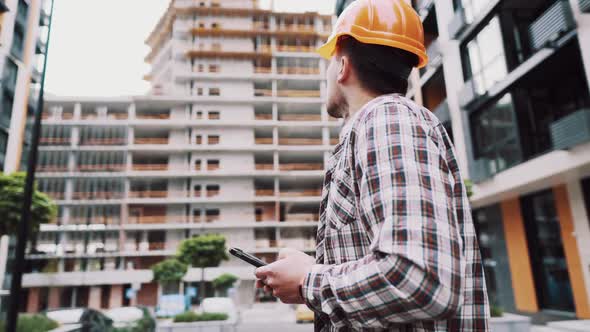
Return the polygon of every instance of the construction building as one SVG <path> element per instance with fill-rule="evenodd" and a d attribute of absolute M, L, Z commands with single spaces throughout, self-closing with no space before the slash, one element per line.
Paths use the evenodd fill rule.
<path fill-rule="evenodd" d="M 43 226 L 27 257 L 29 264 L 23 282 L 26 292 L 26 311 L 35 312 L 48 308 L 84 306 L 102 308 L 133 304 L 155 306 L 160 294 L 168 292 L 154 283 L 150 266 L 175 254 L 180 241 L 199 234 L 218 233 L 226 237 L 228 246 L 240 247 L 270 262 L 275 260 L 280 247 L 292 247 L 310 253 L 314 251 L 324 165 L 338 139 L 341 122 L 329 118 L 325 108 L 325 62 L 313 52 L 331 32 L 332 17 L 311 13 L 283 13 L 262 9 L 252 0 L 173 0 L 146 42 L 152 49 L 146 59 L 153 68 L 145 78 L 151 82 L 151 92 L 145 96 L 117 98 L 74 98 L 48 97 L 44 114 L 37 178 L 39 189 L 52 197 L 59 205 L 59 215 L 54 223 Z M 210 281 L 222 273 L 233 273 L 241 278 L 235 296 L 241 305 L 274 300 L 267 294 L 255 292 L 253 268 L 233 258 L 216 268 L 206 268 L 205 279 Z M 200 269 L 190 269 L 184 277 L 185 286 L 197 286 L 202 277 Z"/>

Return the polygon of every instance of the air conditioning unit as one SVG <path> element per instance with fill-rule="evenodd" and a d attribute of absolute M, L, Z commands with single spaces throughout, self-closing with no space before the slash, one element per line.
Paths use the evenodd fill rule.
<path fill-rule="evenodd" d="M 577 27 L 568 1 L 561 0 L 556 2 L 529 26 L 529 37 L 531 44 L 531 48 L 536 51 L 548 46 L 549 46 L 556 41 L 564 34 Z"/>
<path fill-rule="evenodd" d="M 586 13 L 590 13 L 590 0 L 579 0 L 579 5 L 580 11 Z"/>

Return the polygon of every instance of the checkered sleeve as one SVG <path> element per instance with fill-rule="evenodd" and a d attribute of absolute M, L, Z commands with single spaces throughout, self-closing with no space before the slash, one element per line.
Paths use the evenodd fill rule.
<path fill-rule="evenodd" d="M 315 311 L 329 317 L 334 325 L 340 327 L 387 327 L 395 324 L 444 319 L 457 315 L 463 300 L 463 246 L 453 200 L 454 178 L 446 162 L 444 146 L 438 146 L 441 138 L 437 130 L 422 119 L 420 114 L 399 103 L 388 103 L 366 111 L 353 126 L 353 170 L 357 202 L 357 219 L 372 236 L 371 254 L 359 260 L 337 265 L 315 265 L 305 279 L 302 290 L 307 305 Z"/>

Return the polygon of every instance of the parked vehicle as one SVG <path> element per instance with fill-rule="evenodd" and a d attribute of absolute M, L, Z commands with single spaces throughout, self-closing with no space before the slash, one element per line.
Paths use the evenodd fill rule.
<path fill-rule="evenodd" d="M 98 311 L 87 308 L 69 308 L 65 309 L 59 309 L 46 311 L 45 315 L 49 318 L 59 323 L 61 326 L 56 330 L 61 331 L 100 332 L 107 331 L 113 327 L 113 321 L 109 318 Z"/>
<path fill-rule="evenodd" d="M 126 328 L 144 332 L 154 332 L 156 327 L 156 320 L 153 314 L 147 307 L 137 306 L 131 307 L 123 307 L 115 308 L 104 311 L 104 314 L 113 321 L 113 326 L 116 328 Z"/>

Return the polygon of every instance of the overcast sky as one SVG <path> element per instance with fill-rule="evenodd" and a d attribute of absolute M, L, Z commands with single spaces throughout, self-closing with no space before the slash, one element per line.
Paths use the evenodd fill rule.
<path fill-rule="evenodd" d="M 48 93 L 65 96 L 105 96 L 138 95 L 144 94 L 148 89 L 148 84 L 141 79 L 149 70 L 149 66 L 143 60 L 149 49 L 143 42 L 167 7 L 170 0 L 56 0 L 48 62 L 46 89 Z M 335 0 L 274 0 L 275 9 L 282 11 L 317 11 L 328 14 L 333 12 Z M 260 0 L 261 7 L 268 7 L 271 0 Z"/>

